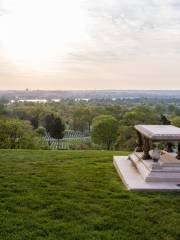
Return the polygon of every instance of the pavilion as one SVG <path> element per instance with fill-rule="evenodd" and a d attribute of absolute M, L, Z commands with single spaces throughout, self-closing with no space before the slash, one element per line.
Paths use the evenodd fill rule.
<path fill-rule="evenodd" d="M 180 191 L 180 128 L 170 125 L 136 125 L 135 128 L 138 137 L 137 146 L 134 152 L 128 156 L 116 156 L 113 158 L 113 162 L 116 169 L 122 180 L 128 189 L 134 191 L 149 191 L 147 190 L 156 191 Z"/>

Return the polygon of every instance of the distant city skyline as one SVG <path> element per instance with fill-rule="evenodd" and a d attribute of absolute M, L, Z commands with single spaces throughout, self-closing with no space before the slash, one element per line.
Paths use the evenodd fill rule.
<path fill-rule="evenodd" d="M 26 88 L 34 90 L 38 89 L 47 90 L 77 90 L 120 89 L 149 90 L 176 90 L 180 89 L 180 1 L 174 0 L 94 0 L 0 0 L 0 90 L 14 89 L 25 90 Z"/>

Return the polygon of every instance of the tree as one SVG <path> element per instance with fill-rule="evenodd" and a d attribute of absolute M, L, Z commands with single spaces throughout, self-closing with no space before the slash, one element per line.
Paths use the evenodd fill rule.
<path fill-rule="evenodd" d="M 39 125 L 39 120 L 38 116 L 33 116 L 35 117 L 32 117 L 31 121 L 30 121 L 32 126 L 33 126 L 34 129 L 37 129 Z"/>
<path fill-rule="evenodd" d="M 172 118 L 171 121 L 172 125 L 177 126 L 175 127 L 180 127 L 180 117 L 178 116 L 176 116 Z"/>
<path fill-rule="evenodd" d="M 10 117 L 22 119 L 20 120 L 26 120 L 30 121 L 34 129 L 36 129 L 43 124 L 45 116 L 46 116 L 51 113 L 52 113 L 52 110 L 50 106 L 48 105 L 37 103 L 19 103 L 15 106 L 11 105 L 7 108 L 10 110 L 9 113 Z"/>
<path fill-rule="evenodd" d="M 176 110 L 176 105 L 174 104 L 169 104 L 168 106 L 168 110 L 170 113 L 174 113 Z"/>
<path fill-rule="evenodd" d="M 126 126 L 120 125 L 118 131 L 118 135 L 117 140 L 115 145 L 116 147 L 116 149 L 121 150 L 131 150 L 135 149 L 136 143 L 135 139 L 137 138 L 136 133 L 134 129 L 134 127 L 130 126 Z"/>
<path fill-rule="evenodd" d="M 118 122 L 113 116 L 109 115 L 100 115 L 93 120 L 92 129 L 92 134 L 91 132 L 92 139 L 94 143 L 99 144 L 106 148 L 108 150 L 112 149 L 117 137 L 118 126 Z"/>
<path fill-rule="evenodd" d="M 44 125 L 46 129 L 46 131 L 50 134 L 54 120 L 54 115 L 52 114 L 48 115 L 46 115 L 44 121 Z"/>
<path fill-rule="evenodd" d="M 45 136 L 46 134 L 46 129 L 43 127 L 41 126 L 36 129 L 36 133 L 40 135 L 41 136 Z"/>
<path fill-rule="evenodd" d="M 65 126 L 64 125 L 60 117 L 54 117 L 53 123 L 51 128 L 51 132 L 50 133 L 52 137 L 58 139 L 62 139 L 64 135 Z"/>
<path fill-rule="evenodd" d="M 93 116 L 90 110 L 90 109 L 82 107 L 78 107 L 73 113 L 73 128 L 76 130 L 78 130 L 82 132 L 88 132 L 88 133 L 90 132 L 90 128 L 92 121 Z"/>
<path fill-rule="evenodd" d="M 133 126 L 139 124 L 158 124 L 160 120 L 159 117 L 159 116 L 152 108 L 148 106 L 142 106 L 144 105 L 136 107 L 135 108 L 128 112 L 123 116 L 122 125 L 129 126 Z"/>
<path fill-rule="evenodd" d="M 161 114 L 161 123 L 164 125 L 170 125 L 171 124 L 171 120 L 170 122 L 165 115 Z"/>
<path fill-rule="evenodd" d="M 4 104 L 1 104 L 0 102 L 0 115 L 5 115 L 6 114 L 6 110 Z"/>
<path fill-rule="evenodd" d="M 0 123 L 0 148 L 16 149 L 19 148 L 37 148 L 36 144 L 35 143 L 35 138 L 37 137 L 35 133 L 32 129 L 32 128 L 31 124 L 27 121 L 18 120 L 14 119 L 6 119 L 2 120 L 1 118 Z"/>
<path fill-rule="evenodd" d="M 59 147 L 60 139 L 62 139 L 64 135 L 65 126 L 60 117 L 55 117 L 52 113 L 51 115 L 47 115 L 45 121 L 45 126 L 47 131 L 50 135 L 52 137 L 56 139 L 58 139 L 58 149 Z"/>

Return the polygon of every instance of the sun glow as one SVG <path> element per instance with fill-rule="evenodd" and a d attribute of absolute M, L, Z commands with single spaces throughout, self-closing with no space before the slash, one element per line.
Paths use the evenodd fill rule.
<path fill-rule="evenodd" d="M 3 8 L 7 10 L 5 14 L 1 17 L 0 28 L 1 35 L 0 36 L 0 41 L 6 54 L 11 61 L 22 66 L 38 69 L 45 68 L 48 66 L 58 58 L 59 63 L 67 53 L 80 41 L 85 37 L 86 25 L 85 17 L 81 8 L 81 0 L 5 0 Z"/>

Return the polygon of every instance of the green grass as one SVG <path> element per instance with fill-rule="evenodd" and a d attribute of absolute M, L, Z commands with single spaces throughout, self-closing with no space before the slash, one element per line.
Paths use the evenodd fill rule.
<path fill-rule="evenodd" d="M 180 240 L 180 193 L 137 193 L 129 192 L 125 189 L 118 176 L 112 164 L 112 156 L 117 153 L 102 151 L 23 151 L 0 150 L 0 240 L 40 240 L 44 239 L 51 240 L 55 240 L 59 239 L 66 240 L 112 240 Z"/>

